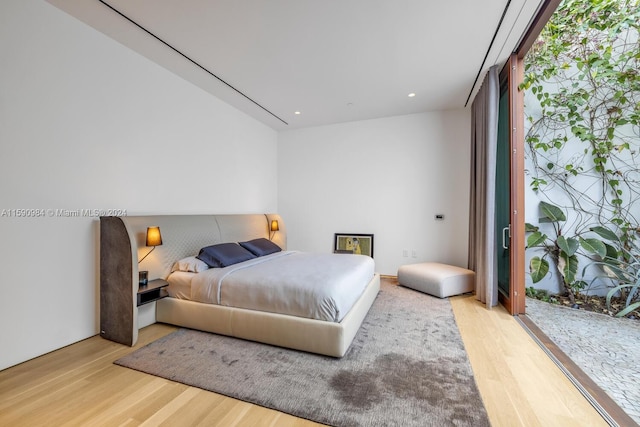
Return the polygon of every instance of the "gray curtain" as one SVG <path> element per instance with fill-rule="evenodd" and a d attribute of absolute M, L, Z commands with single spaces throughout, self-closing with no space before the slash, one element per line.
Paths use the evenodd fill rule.
<path fill-rule="evenodd" d="M 499 73 L 498 66 L 492 66 L 488 72 L 477 95 L 472 103 L 470 197 L 470 209 L 468 267 L 476 273 L 475 291 L 477 299 L 486 304 L 487 308 L 497 305 L 498 299 L 497 262 L 495 232 L 496 225 L 495 216 L 495 182 L 498 118 L 499 104 Z"/>

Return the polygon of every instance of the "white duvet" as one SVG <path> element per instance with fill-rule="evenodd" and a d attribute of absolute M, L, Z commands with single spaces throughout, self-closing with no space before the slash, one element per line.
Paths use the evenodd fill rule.
<path fill-rule="evenodd" d="M 290 251 L 283 251 L 223 268 L 214 268 L 192 275 L 190 283 L 191 300 L 199 302 L 284 314 L 320 320 L 339 322 L 348 312 L 361 295 L 374 274 L 374 261 L 369 257 L 360 255 L 328 254 L 318 254 Z"/>

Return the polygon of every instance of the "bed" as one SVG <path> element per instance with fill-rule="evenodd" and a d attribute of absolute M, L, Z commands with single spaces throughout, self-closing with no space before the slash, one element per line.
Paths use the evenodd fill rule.
<path fill-rule="evenodd" d="M 102 315 L 104 305 L 111 319 L 115 300 L 124 309 L 115 317 L 130 319 L 131 327 L 126 326 L 124 343 L 133 345 L 137 339 L 137 308 L 135 304 L 121 303 L 122 298 L 134 297 L 137 292 L 138 271 L 147 270 L 150 278 L 163 278 L 169 281 L 169 297 L 155 301 L 155 321 L 341 358 L 346 352 L 379 291 L 379 275 L 375 274 L 373 260 L 365 256 L 336 254 L 313 254 L 286 250 L 286 226 L 280 217 L 274 214 L 259 215 L 239 214 L 235 215 L 180 215 L 133 217 L 101 217 L 101 334 L 106 338 L 121 342 L 110 334 L 114 327 Z M 198 256 L 202 248 L 273 240 L 280 250 L 228 265 L 196 271 L 180 267 L 180 261 Z M 137 261 L 151 250 L 144 243 L 145 227 L 160 226 L 163 243 L 142 261 Z M 272 234 L 267 225 L 278 219 L 280 229 Z M 120 296 L 109 296 L 117 286 Z"/>

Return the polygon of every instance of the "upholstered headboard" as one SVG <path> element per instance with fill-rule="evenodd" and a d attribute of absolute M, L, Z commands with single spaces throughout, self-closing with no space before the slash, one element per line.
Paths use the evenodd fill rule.
<path fill-rule="evenodd" d="M 167 278 L 174 262 L 184 257 L 197 255 L 202 247 L 219 243 L 244 241 L 261 237 L 266 238 L 270 237 L 269 225 L 272 220 L 278 220 L 279 226 L 279 231 L 273 233 L 273 241 L 283 249 L 286 249 L 286 229 L 280 216 L 276 214 L 229 214 L 227 215 L 171 215 L 118 217 L 126 228 L 131 240 L 131 253 L 134 270 L 148 270 L 150 279 Z M 145 242 L 147 227 L 158 226 L 161 232 L 163 244 L 156 247 L 154 251 L 138 265 L 137 260 L 142 259 L 152 248 L 145 246 Z"/>
<path fill-rule="evenodd" d="M 280 216 L 276 214 L 228 214 L 224 215 L 176 215 L 100 217 L 100 260 L 101 334 L 106 338 L 129 345 L 137 339 L 137 326 L 131 329 L 131 325 L 137 325 L 137 312 L 133 304 L 138 290 L 138 272 L 144 270 L 148 271 L 149 280 L 160 278 L 166 279 L 170 272 L 174 262 L 184 257 L 197 255 L 200 248 L 219 243 L 238 242 L 259 238 L 272 238 L 273 242 L 286 249 L 286 228 Z M 162 238 L 162 245 L 158 246 L 145 258 L 152 248 L 146 246 L 146 235 L 147 227 L 160 227 Z M 279 230 L 275 232 L 270 232 L 271 220 L 278 220 Z"/>

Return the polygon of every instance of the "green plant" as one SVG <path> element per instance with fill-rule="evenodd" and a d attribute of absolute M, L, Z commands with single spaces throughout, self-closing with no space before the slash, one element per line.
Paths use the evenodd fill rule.
<path fill-rule="evenodd" d="M 532 280 L 536 284 L 549 273 L 550 261 L 554 263 L 571 298 L 587 285 L 584 273 L 578 278 L 579 264 L 586 257 L 587 265 L 594 262 L 626 263 L 628 276 L 607 276 L 612 292 L 637 293 L 638 270 L 630 267 L 640 257 L 636 243 L 640 208 L 640 137 L 640 0 L 564 0 L 525 59 L 525 78 L 520 88 L 527 91 L 525 110 L 529 127 L 526 136 L 526 154 L 531 188 L 541 197 L 540 208 L 543 214 L 539 225 L 527 225 L 529 233 L 527 247 L 543 251 L 543 255 L 532 258 L 530 268 Z M 552 224 L 548 236 L 540 230 L 544 222 Z"/>
<path fill-rule="evenodd" d="M 537 289 L 531 286 L 525 289 L 526 296 L 532 298 L 542 301 L 554 304 L 556 304 L 559 302 L 555 296 L 549 295 L 548 291 L 543 289 Z"/>
<path fill-rule="evenodd" d="M 585 281 L 578 278 L 577 274 L 580 260 L 578 256 L 581 248 L 583 256 L 591 256 L 596 255 L 602 258 L 606 256 L 607 252 L 606 244 L 597 238 L 578 235 L 569 238 L 563 234 L 563 225 L 567 220 L 564 212 L 558 207 L 545 202 L 540 202 L 540 210 L 543 215 L 539 220 L 540 223 L 549 223 L 554 233 L 550 236 L 542 232 L 538 226 L 527 223 L 525 230 L 530 233 L 527 239 L 527 249 L 538 248 L 543 251 L 543 256 L 533 256 L 530 261 L 530 272 L 533 283 L 539 283 L 549 272 L 550 264 L 547 258 L 551 258 L 562 279 L 562 284 L 570 299 L 571 303 L 575 303 L 575 295 L 587 285 Z"/>
<path fill-rule="evenodd" d="M 613 286 L 608 292 L 606 298 L 607 307 L 611 310 L 611 301 L 614 296 L 619 295 L 625 300 L 625 308 L 616 313 L 616 317 L 623 317 L 640 307 L 640 255 L 639 257 L 640 249 L 635 242 L 631 242 L 626 245 L 631 249 L 623 249 L 624 253 L 622 257 L 617 257 L 612 246 L 607 247 L 609 254 L 604 256 L 601 260 L 593 263 L 601 268 L 606 277 L 613 282 Z M 618 237 L 610 230 L 602 228 L 598 228 L 593 230 L 607 240 L 613 243 L 619 241 Z"/>

